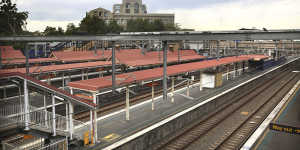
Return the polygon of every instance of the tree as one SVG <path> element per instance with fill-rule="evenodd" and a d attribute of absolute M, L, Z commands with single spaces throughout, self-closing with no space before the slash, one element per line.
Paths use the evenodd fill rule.
<path fill-rule="evenodd" d="M 147 32 L 164 31 L 176 31 L 180 30 L 179 26 L 176 24 L 177 25 L 171 24 L 165 24 L 160 20 L 158 19 L 151 22 L 147 19 L 137 19 L 135 20 L 129 20 L 127 23 L 127 30 L 125 31 L 132 32 Z"/>
<path fill-rule="evenodd" d="M 14 5 L 11 1 L 12 0 L 1 0 L 0 5 L 0 35 L 10 35 L 19 34 L 23 32 L 23 29 L 27 23 L 26 22 L 26 21 L 28 17 L 28 12 L 18 12 L 18 10 L 15 3 Z"/>
<path fill-rule="evenodd" d="M 153 24 L 152 22 L 153 30 L 154 31 L 164 31 L 165 30 L 165 26 L 163 22 L 160 20 L 154 20 Z"/>
<path fill-rule="evenodd" d="M 90 34 L 103 34 L 107 33 L 107 26 L 105 22 L 101 19 L 95 16 L 88 16 L 88 15 L 84 18 L 83 19 L 80 24 L 80 31 L 89 33 Z"/>
<path fill-rule="evenodd" d="M 177 24 L 166 24 L 165 27 L 165 31 L 180 31 L 181 29 L 179 25 Z"/>
<path fill-rule="evenodd" d="M 44 35 L 49 36 L 50 36 L 64 35 L 64 32 L 62 28 L 60 27 L 59 26 L 57 30 L 55 27 L 53 27 L 47 26 L 44 31 Z"/>
<path fill-rule="evenodd" d="M 67 26 L 67 28 L 65 34 L 68 35 L 73 35 L 78 34 L 78 30 L 79 30 L 73 23 L 69 23 Z"/>
<path fill-rule="evenodd" d="M 119 33 L 123 31 L 123 28 L 119 25 L 118 24 L 115 20 L 112 20 L 112 22 L 111 20 L 107 26 L 107 32 L 110 33 Z"/>

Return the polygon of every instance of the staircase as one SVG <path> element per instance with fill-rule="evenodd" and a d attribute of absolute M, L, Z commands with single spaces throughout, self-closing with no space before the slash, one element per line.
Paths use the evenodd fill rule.
<path fill-rule="evenodd" d="M 24 105 L 22 104 L 11 104 L 0 107 L 0 129 L 5 129 L 13 127 L 21 128 L 25 127 L 25 114 Z M 53 125 L 52 112 L 48 112 L 43 108 L 38 108 L 31 106 L 30 107 L 30 111 L 29 128 L 32 129 L 43 132 L 48 133 L 53 133 Z M 62 136 L 69 136 L 69 134 L 67 124 L 67 118 L 64 116 L 60 116 L 62 115 L 55 114 L 56 128 L 56 134 Z M 87 127 L 85 126 L 87 125 L 82 122 L 75 120 L 73 120 L 74 127 L 79 125 L 83 125 L 83 127 Z M 79 135 L 75 133 L 74 132 L 73 136 L 78 139 L 83 139 L 83 135 Z"/>

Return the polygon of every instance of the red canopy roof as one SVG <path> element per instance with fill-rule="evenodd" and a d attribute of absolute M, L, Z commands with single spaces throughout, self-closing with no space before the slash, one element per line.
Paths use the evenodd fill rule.
<path fill-rule="evenodd" d="M 247 57 L 243 57 L 239 56 L 240 57 L 228 57 L 219 59 L 219 61 L 214 59 L 215 60 L 208 60 L 199 62 L 183 64 L 171 66 L 167 67 L 167 75 L 170 76 L 188 72 L 200 70 L 214 67 L 222 65 L 229 64 L 236 62 L 246 61 L 254 58 Z M 154 68 L 156 69 L 151 69 L 133 72 L 132 73 L 128 73 L 120 74 L 116 76 L 116 84 L 119 86 L 123 86 L 131 83 L 152 80 L 163 77 L 163 68 Z M 70 82 L 68 86 L 75 88 L 88 91 L 99 91 L 102 89 L 106 88 L 110 88 L 112 85 L 112 79 L 111 75 L 103 78 L 97 78 L 93 79 L 74 82 Z"/>
<path fill-rule="evenodd" d="M 111 62 L 99 61 L 94 62 L 80 63 L 70 64 L 56 65 L 42 66 L 30 67 L 30 73 L 36 73 L 47 72 L 58 71 L 62 71 L 74 69 L 79 69 L 100 67 L 107 66 L 111 66 Z M 26 73 L 26 68 L 15 68 L 17 69 L 12 69 L 0 70 L 0 74 L 3 73 L 18 72 L 22 73 Z"/>
<path fill-rule="evenodd" d="M 1 54 L 2 60 L 6 60 L 19 59 L 25 59 L 25 57 L 21 51 L 20 50 L 16 50 L 11 46 L 0 46 L 1 52 Z"/>
<path fill-rule="evenodd" d="M 98 50 L 96 51 L 56 51 L 52 52 L 52 53 L 56 59 L 66 62 L 76 61 L 80 61 L 85 60 L 85 61 L 92 60 L 99 60 L 107 58 L 111 55 L 111 52 L 107 51 Z"/>
<path fill-rule="evenodd" d="M 28 62 L 31 63 L 35 63 L 50 62 L 54 62 L 58 61 L 57 59 L 53 58 L 37 58 L 33 59 L 29 59 Z M 3 64 L 24 64 L 26 63 L 26 59 L 13 59 L 11 60 L 7 60 L 3 61 Z"/>
<path fill-rule="evenodd" d="M 145 52 L 143 55 L 142 50 L 138 49 L 135 50 L 123 50 L 117 51 L 116 56 L 119 62 L 126 65 L 134 67 L 141 66 L 153 65 L 162 64 L 163 62 L 163 51 L 158 52 L 158 51 Z M 180 61 L 184 61 L 200 59 L 205 58 L 204 56 L 201 56 L 197 54 L 194 50 L 181 50 L 180 53 Z M 179 61 L 178 60 L 178 51 L 173 51 L 175 52 L 168 51 L 168 60 L 167 58 L 168 63 L 175 62 Z"/>

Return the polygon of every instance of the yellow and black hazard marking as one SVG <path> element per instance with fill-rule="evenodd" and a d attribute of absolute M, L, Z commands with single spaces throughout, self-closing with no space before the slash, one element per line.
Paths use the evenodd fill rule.
<path fill-rule="evenodd" d="M 300 128 L 296 127 L 287 126 L 285 125 L 281 125 L 272 123 L 271 122 L 269 127 L 271 131 L 272 130 L 282 132 L 293 134 L 299 134 L 300 136 Z"/>
<path fill-rule="evenodd" d="M 101 139 L 107 142 L 113 141 L 114 140 L 120 137 L 120 135 L 113 133 L 111 134 L 110 134 L 106 136 L 103 138 Z"/>

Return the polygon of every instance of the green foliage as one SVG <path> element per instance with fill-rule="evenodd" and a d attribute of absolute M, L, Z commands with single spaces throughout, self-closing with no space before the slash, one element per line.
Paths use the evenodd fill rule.
<path fill-rule="evenodd" d="M 49 36 L 65 35 L 64 34 L 64 30 L 60 27 L 57 28 L 57 29 L 54 27 L 47 26 L 44 31 L 44 35 Z"/>
<path fill-rule="evenodd" d="M 28 12 L 18 12 L 18 10 L 15 3 L 14 5 L 11 1 L 12 0 L 1 0 L 0 5 L 0 35 L 12 35 L 21 34 L 23 31 L 24 26 L 25 28 L 27 17 L 28 19 Z"/>
<path fill-rule="evenodd" d="M 145 19 L 138 19 L 134 20 L 129 20 L 127 23 L 127 30 L 125 31 L 132 32 L 147 32 L 164 31 L 175 31 L 180 30 L 179 26 L 172 24 L 165 24 L 160 20 L 158 19 L 151 22 L 149 20 Z"/>
<path fill-rule="evenodd" d="M 78 34 L 79 30 L 80 29 L 73 24 L 74 23 L 69 23 L 67 26 L 67 28 L 65 34 L 68 35 L 74 35 Z"/>
<path fill-rule="evenodd" d="M 105 22 L 104 21 L 104 20 L 97 18 L 99 17 L 91 16 L 87 16 L 84 18 L 83 19 L 80 24 L 80 31 L 89 33 L 90 34 L 103 34 L 107 33 L 107 26 Z"/>
<path fill-rule="evenodd" d="M 123 27 L 120 26 L 120 24 L 119 26 L 115 20 L 112 20 L 112 22 L 111 20 L 107 26 L 107 32 L 110 33 L 119 33 L 123 31 Z"/>

